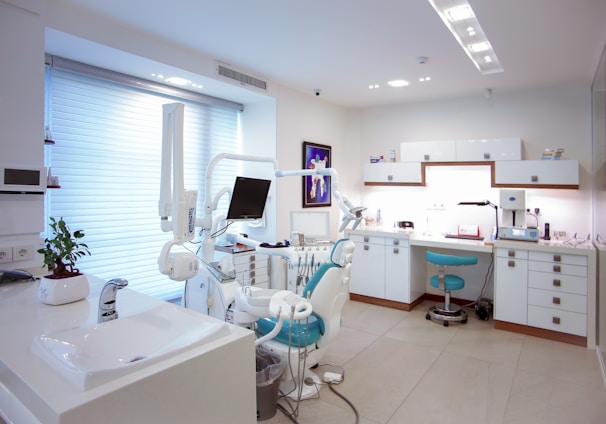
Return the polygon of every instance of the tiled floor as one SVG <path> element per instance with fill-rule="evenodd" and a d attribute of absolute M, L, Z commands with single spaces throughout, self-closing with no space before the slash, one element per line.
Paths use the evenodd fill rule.
<path fill-rule="evenodd" d="M 343 327 L 338 339 L 330 347 L 322 362 L 345 367 L 345 380 L 336 389 L 354 404 L 360 415 L 360 423 L 412 424 L 449 423 L 505 424 L 524 423 L 541 424 L 591 424 L 606 423 L 606 391 L 595 350 L 494 329 L 492 321 L 480 321 L 471 313 L 467 325 L 453 324 L 449 327 L 425 319 L 426 302 L 410 313 L 352 301 L 346 305 L 343 316 Z M 298 423 L 355 423 L 355 417 L 351 407 L 324 386 L 320 391 L 320 398 L 302 401 L 297 419 Z M 262 422 L 270 424 L 292 422 L 279 411 L 274 417 Z"/>

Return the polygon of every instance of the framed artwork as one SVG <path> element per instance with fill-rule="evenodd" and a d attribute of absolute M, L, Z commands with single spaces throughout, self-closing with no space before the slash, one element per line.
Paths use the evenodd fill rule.
<path fill-rule="evenodd" d="M 330 176 L 314 175 L 312 176 L 303 176 L 303 201 L 302 208 L 315 207 L 331 206 L 331 180 Z M 303 169 L 319 169 L 330 168 L 332 163 L 331 150 L 330 146 L 312 143 L 304 141 L 302 151 L 303 165 Z"/>

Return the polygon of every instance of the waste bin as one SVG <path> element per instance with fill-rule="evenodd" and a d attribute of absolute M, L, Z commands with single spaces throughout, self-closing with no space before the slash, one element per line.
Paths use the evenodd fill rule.
<path fill-rule="evenodd" d="M 257 421 L 265 420 L 273 417 L 277 410 L 277 404 L 279 387 L 284 367 L 283 359 L 269 352 L 258 348 L 256 356 L 256 389 Z"/>

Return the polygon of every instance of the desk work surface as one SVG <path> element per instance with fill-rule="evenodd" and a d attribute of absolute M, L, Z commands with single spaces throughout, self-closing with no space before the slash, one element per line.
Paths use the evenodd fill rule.
<path fill-rule="evenodd" d="M 409 240 L 410 247 L 417 246 L 435 248 L 449 249 L 465 251 L 490 253 L 493 250 L 492 241 L 488 240 L 479 241 L 475 240 L 447 238 L 440 235 L 423 235 L 419 233 L 377 227 L 370 229 L 349 231 L 348 236 L 354 235 L 367 236 L 390 237 Z"/>

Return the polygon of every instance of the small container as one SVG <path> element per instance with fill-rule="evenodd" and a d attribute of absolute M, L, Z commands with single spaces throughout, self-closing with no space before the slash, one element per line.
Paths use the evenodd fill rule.
<path fill-rule="evenodd" d="M 390 153 L 390 162 L 396 162 L 396 154 L 395 150 L 391 150 Z"/>

